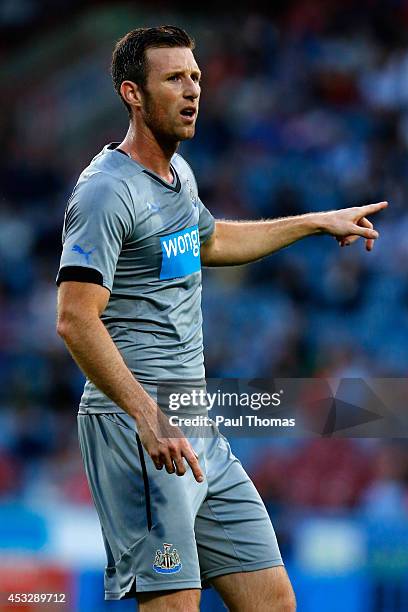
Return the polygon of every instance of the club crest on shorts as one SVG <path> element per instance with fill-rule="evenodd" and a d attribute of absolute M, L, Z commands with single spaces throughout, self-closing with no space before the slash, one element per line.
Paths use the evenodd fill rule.
<path fill-rule="evenodd" d="M 182 567 L 181 559 L 176 549 L 174 547 L 171 551 L 172 544 L 167 543 L 163 543 L 163 550 L 157 550 L 154 561 L 153 568 L 157 573 L 163 574 L 176 573 L 180 571 Z"/>

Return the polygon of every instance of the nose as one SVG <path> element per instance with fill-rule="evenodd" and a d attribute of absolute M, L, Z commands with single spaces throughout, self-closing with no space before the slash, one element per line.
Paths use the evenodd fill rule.
<path fill-rule="evenodd" d="M 184 97 L 193 100 L 199 97 L 201 89 L 199 83 L 190 78 L 188 80 L 187 78 L 186 86 L 184 92 Z"/>

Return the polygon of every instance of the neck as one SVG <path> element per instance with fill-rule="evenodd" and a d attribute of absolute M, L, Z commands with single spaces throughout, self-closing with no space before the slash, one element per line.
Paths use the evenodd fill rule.
<path fill-rule="evenodd" d="M 126 136 L 118 147 L 127 153 L 135 160 L 170 183 L 173 179 L 170 167 L 170 161 L 178 147 L 179 142 L 160 142 L 148 127 L 144 124 L 141 126 L 136 126 L 131 120 Z"/>

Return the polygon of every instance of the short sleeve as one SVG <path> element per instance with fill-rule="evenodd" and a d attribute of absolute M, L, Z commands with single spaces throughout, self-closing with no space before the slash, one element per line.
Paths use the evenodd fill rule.
<path fill-rule="evenodd" d="M 199 227 L 200 243 L 202 244 L 209 239 L 212 234 L 214 230 L 215 224 L 214 218 L 208 209 L 204 205 L 198 197 L 199 221 Z"/>
<path fill-rule="evenodd" d="M 117 262 L 124 243 L 132 231 L 134 222 L 134 209 L 128 188 L 123 181 L 102 173 L 98 173 L 80 179 L 68 203 L 65 215 L 63 233 L 63 247 L 58 275 L 56 281 L 58 285 L 65 280 L 75 280 L 92 282 L 103 285 L 111 292 L 115 274 Z"/>

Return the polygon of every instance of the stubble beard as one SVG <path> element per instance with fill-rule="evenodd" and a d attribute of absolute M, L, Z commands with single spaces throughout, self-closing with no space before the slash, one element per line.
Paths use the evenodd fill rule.
<path fill-rule="evenodd" d="M 153 96 L 146 90 L 144 90 L 144 95 L 143 118 L 145 123 L 157 141 L 167 147 L 173 147 L 177 150 L 180 141 L 192 139 L 195 133 L 195 124 L 192 126 L 193 128 L 191 132 L 187 135 L 182 134 L 180 129 L 179 133 L 174 128 L 172 131 L 168 121 L 160 121 L 164 114 L 157 111 Z"/>

